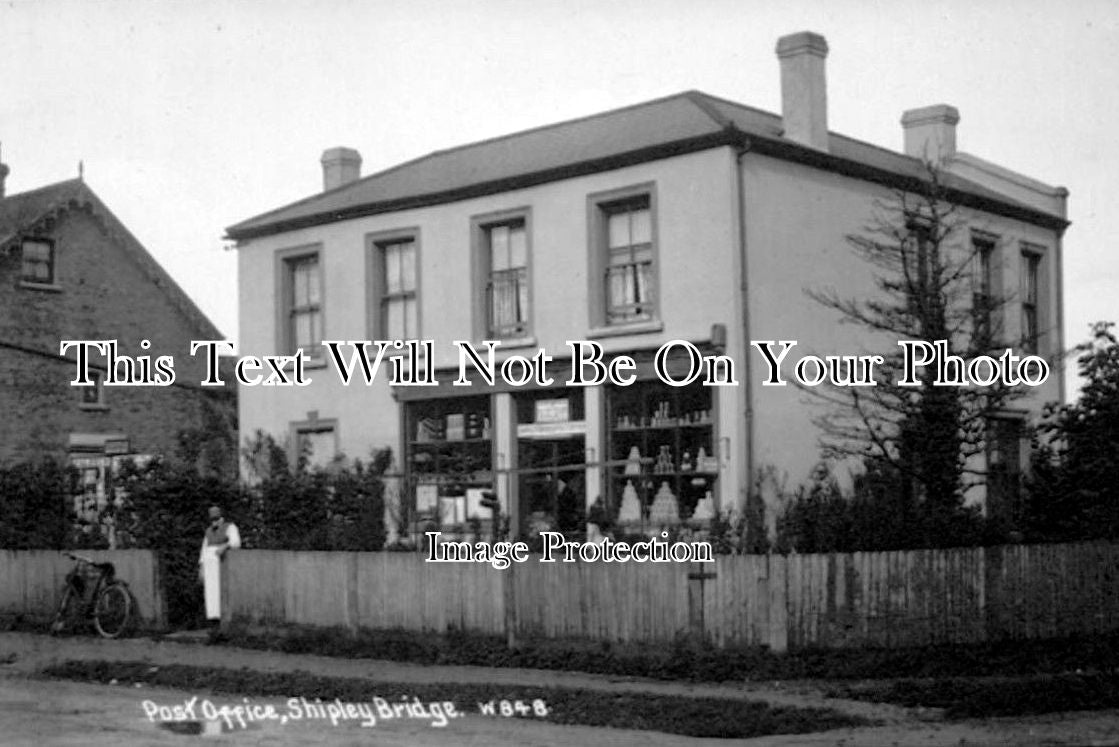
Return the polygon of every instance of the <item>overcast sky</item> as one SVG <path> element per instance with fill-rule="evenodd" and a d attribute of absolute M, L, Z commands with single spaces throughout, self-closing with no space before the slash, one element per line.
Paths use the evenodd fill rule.
<path fill-rule="evenodd" d="M 1119 192 L 1119 5 L 1105 0 L 867 1 L 625 0 L 332 1 L 210 2 L 11 0 L 0 6 L 0 139 L 3 161 L 11 166 L 8 194 L 75 177 L 81 159 L 88 183 L 231 340 L 237 336 L 236 262 L 222 238 L 226 226 L 320 190 L 322 149 L 345 144 L 362 152 L 365 174 L 438 149 L 692 89 L 773 111 L 780 109 L 775 39 L 788 32 L 813 29 L 828 38 L 829 128 L 881 146 L 900 150 L 902 110 L 945 102 L 960 109 L 959 149 L 1071 191 L 1065 249 L 1066 338 L 1070 345 L 1085 339 L 1091 320 L 1119 320 L 1119 213 L 1115 199 Z"/>

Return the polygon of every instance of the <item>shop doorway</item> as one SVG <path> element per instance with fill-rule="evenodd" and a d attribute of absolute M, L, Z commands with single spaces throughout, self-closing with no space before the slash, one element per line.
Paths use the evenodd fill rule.
<path fill-rule="evenodd" d="M 586 506 L 585 475 L 586 466 L 585 437 L 581 435 L 519 438 L 517 478 L 522 533 L 534 535 L 539 531 L 557 531 L 568 534 L 585 531 Z"/>

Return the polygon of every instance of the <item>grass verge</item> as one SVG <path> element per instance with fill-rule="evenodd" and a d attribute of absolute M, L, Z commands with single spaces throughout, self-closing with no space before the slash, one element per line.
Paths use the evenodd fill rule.
<path fill-rule="evenodd" d="M 1077 710 L 1095 710 L 1119 707 L 1119 672 L 1095 672 L 985 678 L 978 679 L 942 678 L 927 680 L 906 680 L 837 686 L 827 689 L 828 696 L 915 707 L 943 708 L 947 718 L 954 719 L 1028 715 Z"/>
<path fill-rule="evenodd" d="M 697 737 L 744 738 L 781 734 L 800 734 L 871 724 L 867 720 L 828 709 L 779 707 L 756 701 L 668 696 L 643 693 L 616 693 L 585 689 L 444 683 L 415 684 L 372 682 L 363 679 L 323 677 L 302 672 L 280 673 L 180 665 L 156 666 L 142 662 L 68 661 L 42 670 L 47 677 L 99 683 L 141 684 L 197 692 L 266 697 L 300 697 L 332 701 L 336 698 L 346 703 L 371 702 L 376 696 L 390 702 L 416 698 L 423 702 L 454 702 L 458 711 L 478 714 L 480 703 L 518 700 L 528 704 L 541 700 L 549 711 L 543 718 L 531 712 L 522 716 L 529 719 L 540 718 L 551 723 L 647 730 Z"/>
<path fill-rule="evenodd" d="M 871 679 L 1010 676 L 1119 669 L 1119 634 L 1040 641 L 1007 641 L 973 645 L 935 646 L 898 649 L 819 649 L 778 655 L 760 647 L 720 649 L 683 638 L 664 646 L 619 645 L 606 642 L 543 639 L 522 641 L 515 649 L 509 649 L 503 637 L 453 632 L 444 635 L 398 630 L 359 631 L 356 635 L 346 630 L 289 626 L 251 630 L 242 626 L 212 634 L 211 643 L 254 649 L 353 658 L 368 658 L 428 664 L 488 666 L 560 670 L 683 681 L 764 681 L 798 679 Z"/>

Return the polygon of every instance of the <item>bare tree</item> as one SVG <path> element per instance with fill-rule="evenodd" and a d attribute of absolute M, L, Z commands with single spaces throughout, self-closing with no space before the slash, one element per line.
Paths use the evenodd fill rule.
<path fill-rule="evenodd" d="M 843 321 L 871 330 L 879 340 L 943 342 L 942 357 L 957 356 L 967 362 L 983 355 L 998 359 L 1007 349 L 998 312 L 1007 299 L 998 297 L 993 285 L 994 244 L 973 237 L 934 166 L 927 166 L 927 176 L 916 189 L 895 191 L 892 198 L 876 202 L 870 220 L 859 233 L 845 237 L 853 253 L 873 269 L 876 294 L 848 299 L 832 289 L 807 290 L 809 297 L 838 313 Z M 828 387 L 812 390 L 825 401 L 824 413 L 816 420 L 824 433 L 822 444 L 826 457 L 860 457 L 870 469 L 894 476 L 902 508 L 928 518 L 948 518 L 963 507 L 962 495 L 967 486 L 983 480 L 983 459 L 971 459 L 985 450 L 990 417 L 1019 393 L 1001 380 L 989 386 L 936 386 L 937 367 L 928 365 L 917 372 L 919 386 L 902 386 L 906 351 L 899 346 L 876 352 L 884 359 L 875 369 L 875 386 Z"/>

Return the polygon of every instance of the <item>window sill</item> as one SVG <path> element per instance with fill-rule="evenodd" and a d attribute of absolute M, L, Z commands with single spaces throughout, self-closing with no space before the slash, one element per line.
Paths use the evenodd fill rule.
<path fill-rule="evenodd" d="M 305 372 L 320 369 L 324 369 L 328 366 L 326 358 L 316 358 L 314 359 L 304 356 L 302 368 Z M 280 369 L 286 373 L 294 372 L 295 368 L 295 364 L 291 359 L 292 354 L 284 354 L 283 357 L 288 358 L 278 364 Z M 270 364 L 263 359 L 269 356 L 260 356 L 262 364 L 258 371 L 267 377 L 271 371 Z"/>
<path fill-rule="evenodd" d="M 655 320 L 627 323 L 596 327 L 589 330 L 587 334 L 588 339 L 607 337 L 612 337 L 635 334 L 645 334 L 662 332 L 664 328 L 663 322 Z"/>
<path fill-rule="evenodd" d="M 62 292 L 63 289 L 61 285 L 53 283 L 42 283 L 25 280 L 20 280 L 19 287 L 23 289 L 50 292 Z"/>
<path fill-rule="evenodd" d="M 408 357 L 412 352 L 412 348 L 408 347 L 409 342 L 415 341 L 417 345 L 415 349 L 420 360 L 424 359 L 426 350 L 423 345 L 424 340 L 415 337 L 400 339 L 403 344 L 401 348 L 389 347 L 386 348 L 383 355 L 384 359 L 403 358 Z M 371 354 L 371 361 L 375 357 Z"/>
<path fill-rule="evenodd" d="M 490 341 L 501 344 L 498 350 L 506 350 L 522 348 L 530 348 L 537 347 L 537 340 L 535 336 L 529 336 L 527 337 L 506 338 L 496 337 L 488 337 L 475 341 L 475 349 L 479 349 L 483 346 L 484 342 Z"/>

